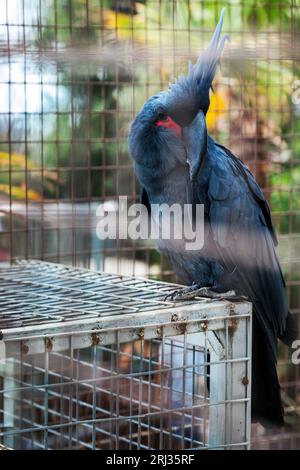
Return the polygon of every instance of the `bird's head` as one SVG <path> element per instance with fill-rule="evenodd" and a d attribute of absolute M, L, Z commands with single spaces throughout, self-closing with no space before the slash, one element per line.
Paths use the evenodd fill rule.
<path fill-rule="evenodd" d="M 168 113 L 176 123 L 183 127 L 189 126 L 199 111 L 206 115 L 210 104 L 210 91 L 212 85 L 225 43 L 229 36 L 225 35 L 221 38 L 222 27 L 225 10 L 223 9 L 217 26 L 210 42 L 207 48 L 199 57 L 197 61 L 194 65 L 190 64 L 187 76 L 180 76 L 176 82 L 170 85 L 166 97 L 166 106 Z"/>
<path fill-rule="evenodd" d="M 138 140 L 142 140 L 142 147 L 149 146 L 149 140 L 159 143 L 170 143 L 180 145 L 179 141 L 187 147 L 187 140 L 191 140 L 197 127 L 201 142 L 199 149 L 201 156 L 206 149 L 207 134 L 205 118 L 210 102 L 210 91 L 212 84 L 225 42 L 229 36 L 225 35 L 221 38 L 224 10 L 222 10 L 221 16 L 212 38 L 207 48 L 200 56 L 195 64 L 190 66 L 187 76 L 180 76 L 176 82 L 170 85 L 167 91 L 158 93 L 147 100 L 133 122 L 131 128 L 129 136 L 129 144 L 130 152 L 136 161 L 138 157 Z"/>

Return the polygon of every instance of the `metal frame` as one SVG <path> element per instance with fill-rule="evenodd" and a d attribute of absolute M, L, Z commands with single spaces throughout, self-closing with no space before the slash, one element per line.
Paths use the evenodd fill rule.
<path fill-rule="evenodd" d="M 112 275 L 42 262 L 23 262 L 16 266 L 0 271 L 1 357 L 0 375 L 5 383 L 0 395 L 4 421 L 0 436 L 6 446 L 17 448 L 27 445 L 36 448 L 125 448 L 241 448 L 250 448 L 251 348 L 251 304 L 200 299 L 192 302 L 174 303 L 163 299 L 174 288 L 172 284 Z"/>

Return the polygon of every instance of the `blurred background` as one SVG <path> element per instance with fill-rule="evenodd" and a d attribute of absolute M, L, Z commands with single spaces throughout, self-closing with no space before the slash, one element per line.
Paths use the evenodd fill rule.
<path fill-rule="evenodd" d="M 130 122 L 147 97 L 165 87 L 181 73 L 186 71 L 188 60 L 195 60 L 208 42 L 217 22 L 222 7 L 227 7 L 223 31 L 230 34 L 231 42 L 226 45 L 220 70 L 217 75 L 207 120 L 210 133 L 217 140 L 228 147 L 250 166 L 269 201 L 280 241 L 278 250 L 287 284 L 287 294 L 291 311 L 299 315 L 300 306 L 300 0 L 212 0 L 0 0 L 0 265 L 7 265 L 19 258 L 35 258 L 116 273 L 144 276 L 167 281 L 177 281 L 168 264 L 156 251 L 152 242 L 133 242 L 129 240 L 101 241 L 96 236 L 96 209 L 100 203 L 108 211 L 117 212 L 119 195 L 127 195 L 132 203 L 138 199 L 139 191 L 127 146 L 127 138 Z M 287 426 L 280 432 L 267 432 L 257 427 L 253 428 L 253 448 L 300 448 L 300 367 L 291 364 L 291 352 L 280 345 L 279 374 L 283 389 Z"/>

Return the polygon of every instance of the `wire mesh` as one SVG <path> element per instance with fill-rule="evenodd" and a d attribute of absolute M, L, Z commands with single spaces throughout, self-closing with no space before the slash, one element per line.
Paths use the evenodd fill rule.
<path fill-rule="evenodd" d="M 247 302 L 234 305 L 227 302 L 211 302 L 204 299 L 177 307 L 161 299 L 175 286 L 169 284 L 123 277 L 41 262 L 31 262 L 0 271 L 0 286 L 1 292 L 0 313 L 2 318 L 1 337 L 5 346 L 0 358 L 0 407 L 1 419 L 0 434 L 1 444 L 14 449 L 190 449 L 211 448 L 250 448 L 250 381 L 242 379 L 251 375 L 251 305 Z M 47 304 L 48 314 L 39 312 Z M 58 303 L 57 290 L 61 293 L 61 284 L 63 293 Z M 28 308 L 31 312 L 30 322 L 27 313 Z"/>
<path fill-rule="evenodd" d="M 87 320 L 104 316 L 111 316 L 123 314 L 139 314 L 155 309 L 172 308 L 173 304 L 164 300 L 172 290 L 168 284 L 149 281 L 142 279 L 135 279 L 85 270 L 81 270 L 51 263 L 30 262 L 32 263 L 22 263 L 6 271 L 0 271 L 1 312 L 0 329 L 4 329 L 46 324 L 48 326 L 50 321 L 56 323 L 82 319 L 82 315 Z"/>
<path fill-rule="evenodd" d="M 269 200 L 274 220 L 280 236 L 279 253 L 286 281 L 290 311 L 299 315 L 300 310 L 299 211 L 299 104 L 293 97 L 298 97 L 300 4 L 298 0 L 283 0 L 275 2 L 199 0 L 0 0 L 0 211 L 0 261 L 7 264 L 19 258 L 35 258 L 129 275 L 140 275 L 173 282 L 174 276 L 167 261 L 158 254 L 151 243 L 116 240 L 99 240 L 95 234 L 97 205 L 104 204 L 108 210 L 117 211 L 116 198 L 122 194 L 128 195 L 131 201 L 136 201 L 139 192 L 126 145 L 129 122 L 148 96 L 166 87 L 170 79 L 185 69 L 189 58 L 195 59 L 209 39 L 222 7 L 226 7 L 225 30 L 231 35 L 231 44 L 225 50 L 221 71 L 215 81 L 215 89 L 208 118 L 208 129 L 217 140 L 228 146 L 249 164 Z M 280 346 L 279 372 L 287 414 L 287 422 L 297 429 L 299 425 L 299 367 L 292 367 L 288 350 Z"/>
<path fill-rule="evenodd" d="M 111 347 L 95 346 L 89 349 L 74 351 L 75 358 L 68 353 L 47 353 L 34 358 L 34 366 L 32 356 L 14 366 L 22 368 L 22 376 L 16 375 L 15 382 L 19 391 L 19 397 L 15 409 L 13 425 L 9 429 L 6 425 L 1 436 L 14 448 L 31 448 L 54 449 L 66 448 L 89 449 L 163 449 L 167 448 L 174 449 L 200 447 L 207 445 L 208 438 L 203 434 L 203 422 L 208 419 L 208 413 L 203 411 L 204 405 L 208 406 L 201 394 L 203 379 L 199 369 L 192 365 L 187 373 L 189 383 L 193 383 L 193 397 L 190 390 L 183 401 L 183 391 L 177 386 L 170 389 L 169 376 L 182 374 L 180 367 L 172 369 L 168 359 L 163 368 L 159 361 L 158 352 L 163 346 L 161 341 L 139 342 Z M 165 345 L 171 349 L 177 359 L 182 353 L 182 344 L 171 341 Z M 143 355 L 142 350 L 144 346 L 156 351 L 150 358 Z M 73 366 L 77 372 L 76 379 L 69 373 Z M 129 365 L 132 359 L 135 372 L 129 373 Z M 9 392 L 5 392 L 4 401 L 8 402 Z M 169 403 L 168 397 L 171 392 L 174 399 Z M 191 414 L 193 410 L 193 426 L 191 426 Z M 195 346 L 188 349 L 194 354 Z M 197 351 L 196 356 L 200 358 L 201 352 Z M 32 381 L 39 385 L 33 388 Z M 133 357 L 131 353 L 131 345 L 134 349 Z M 15 417 L 19 410 L 20 418 Z"/>

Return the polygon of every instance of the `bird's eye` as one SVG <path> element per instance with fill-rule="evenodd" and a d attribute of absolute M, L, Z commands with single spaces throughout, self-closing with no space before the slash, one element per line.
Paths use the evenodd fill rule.
<path fill-rule="evenodd" d="M 166 112 L 162 111 L 164 110 L 159 110 L 161 111 L 158 111 L 157 116 L 157 120 L 159 121 L 163 121 L 167 119 L 167 115 Z"/>

